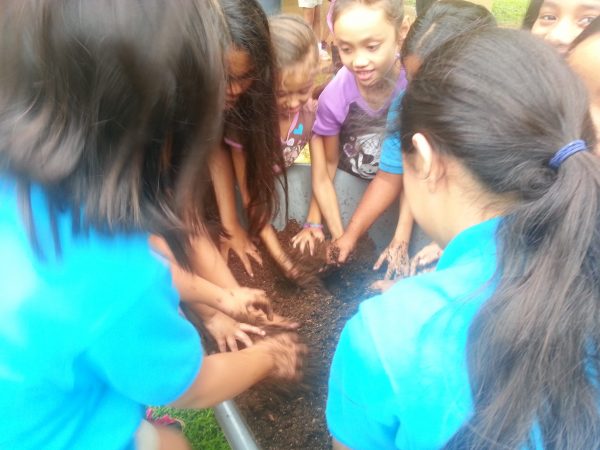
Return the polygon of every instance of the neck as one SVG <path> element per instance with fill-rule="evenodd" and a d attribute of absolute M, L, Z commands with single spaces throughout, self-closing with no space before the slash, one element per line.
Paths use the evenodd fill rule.
<path fill-rule="evenodd" d="M 394 90 L 396 86 L 399 75 L 400 75 L 401 67 L 399 60 L 398 59 L 380 80 L 371 86 L 363 86 L 357 82 L 359 91 L 365 100 L 372 106 L 379 107 L 389 99 L 389 97 Z"/>

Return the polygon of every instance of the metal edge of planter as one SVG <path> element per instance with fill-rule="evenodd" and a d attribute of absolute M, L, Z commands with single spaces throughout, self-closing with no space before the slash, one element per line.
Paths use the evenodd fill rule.
<path fill-rule="evenodd" d="M 240 413 L 238 408 L 232 400 L 228 400 L 213 408 L 216 419 L 224 433 L 229 444 L 233 450 L 261 450 L 252 433 Z"/>

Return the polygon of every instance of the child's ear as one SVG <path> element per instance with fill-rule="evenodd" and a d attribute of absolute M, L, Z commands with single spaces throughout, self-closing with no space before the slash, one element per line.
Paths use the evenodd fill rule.
<path fill-rule="evenodd" d="M 431 190 L 435 190 L 437 183 L 444 178 L 445 172 L 445 167 L 444 158 L 435 149 L 426 136 L 420 133 L 415 133 L 412 138 L 412 143 L 416 151 L 416 155 L 415 167 L 420 178 L 427 181 Z"/>
<path fill-rule="evenodd" d="M 399 32 L 399 38 L 400 46 L 401 46 L 408 33 L 409 30 L 412 24 L 412 20 L 410 16 L 405 16 L 403 19 Z"/>

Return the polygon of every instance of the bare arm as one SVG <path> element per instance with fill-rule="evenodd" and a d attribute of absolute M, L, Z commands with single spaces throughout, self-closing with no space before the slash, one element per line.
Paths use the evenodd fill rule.
<path fill-rule="evenodd" d="M 278 378 L 296 380 L 301 376 L 301 362 L 307 350 L 305 346 L 298 343 L 294 334 L 286 333 L 270 338 L 266 338 L 253 346 L 237 352 L 216 354 L 205 357 L 199 373 L 191 386 L 180 398 L 173 402 L 171 406 L 179 408 L 204 408 L 216 405 L 220 402 L 234 397 L 269 375 Z"/>
<path fill-rule="evenodd" d="M 333 183 L 339 160 L 339 136 L 319 136 L 317 135 L 312 138 L 310 145 L 312 176 L 312 188 L 314 197 L 334 239 L 339 238 L 343 232 L 343 227 L 337 197 Z"/>
<path fill-rule="evenodd" d="M 379 217 L 392 203 L 402 191 L 402 174 L 394 174 L 379 170 L 368 186 L 344 233 L 336 243 L 340 250 L 338 261 L 343 263 L 354 248 L 358 240 L 372 225 Z"/>

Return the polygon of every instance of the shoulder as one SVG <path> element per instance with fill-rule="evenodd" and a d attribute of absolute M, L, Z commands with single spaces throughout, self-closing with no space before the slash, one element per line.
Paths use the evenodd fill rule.
<path fill-rule="evenodd" d="M 353 100 L 359 96 L 359 92 L 353 75 L 346 67 L 342 67 L 327 85 L 319 97 L 319 104 L 333 100 L 337 102 L 341 100 L 349 102 Z"/>

